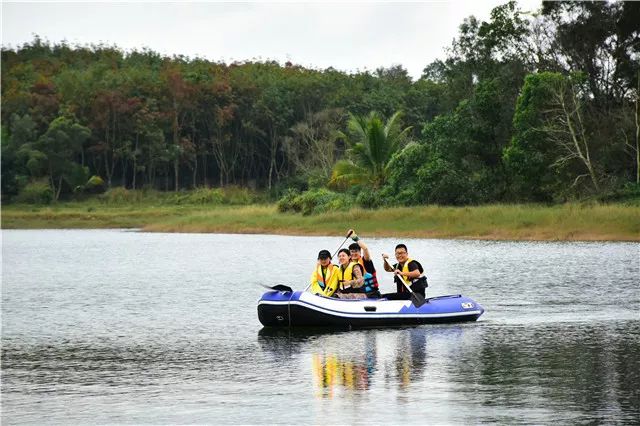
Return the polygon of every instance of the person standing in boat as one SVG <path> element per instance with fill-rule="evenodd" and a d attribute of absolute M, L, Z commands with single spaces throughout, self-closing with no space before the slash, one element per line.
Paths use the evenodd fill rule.
<path fill-rule="evenodd" d="M 406 245 L 402 244 L 398 244 L 395 248 L 395 256 L 398 262 L 392 267 L 388 261 L 389 255 L 383 254 L 384 267 L 386 271 L 394 273 L 394 281 L 398 290 L 394 293 L 383 294 L 381 297 L 393 300 L 409 300 L 411 297 L 411 293 L 405 286 L 409 286 L 412 291 L 425 297 L 425 288 L 428 286 L 426 277 L 423 275 L 424 271 L 422 265 L 417 261 L 410 258 L 408 252 Z"/>
<path fill-rule="evenodd" d="M 365 243 L 360 240 L 354 230 L 350 229 L 348 233 L 352 235 L 351 237 L 354 242 L 349 247 L 350 256 L 352 260 L 360 265 L 363 270 L 364 285 L 360 288 L 362 293 L 366 293 L 368 298 L 379 298 L 380 296 L 379 287 L 376 274 L 376 270 L 370 255 L 369 250 Z"/>
<path fill-rule="evenodd" d="M 341 249 L 338 253 L 338 258 L 340 264 L 338 274 L 338 289 L 335 294 L 336 297 L 344 299 L 366 298 L 366 294 L 361 290 L 365 281 L 362 272 L 362 268 L 358 263 L 353 261 L 350 256 L 350 251 L 347 249 Z"/>
<path fill-rule="evenodd" d="M 328 297 L 331 297 L 337 289 L 339 267 L 331 263 L 331 253 L 327 250 L 321 250 L 318 255 L 318 261 L 315 269 L 310 278 L 310 287 L 312 293 Z"/>

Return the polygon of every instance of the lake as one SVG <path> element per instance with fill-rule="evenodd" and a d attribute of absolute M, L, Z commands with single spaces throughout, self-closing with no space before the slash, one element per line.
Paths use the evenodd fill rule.
<path fill-rule="evenodd" d="M 361 236 L 371 249 L 383 291 L 394 291 L 391 274 L 382 271 L 380 252 L 392 253 L 396 243 L 406 242 L 410 255 L 422 263 L 429 278 L 428 297 L 456 293 L 468 295 L 484 306 L 486 312 L 476 323 L 339 331 L 269 330 L 259 324 L 256 307 L 264 285 L 285 284 L 295 289 L 305 288 L 320 249 L 335 250 L 345 237 L 300 237 L 261 235 L 157 234 L 118 230 L 4 230 L 2 236 L 2 424 L 86 423 L 345 424 L 463 424 L 493 422 L 512 424 L 589 423 L 635 423 L 640 417 L 640 243 L 510 242 L 376 238 Z"/>

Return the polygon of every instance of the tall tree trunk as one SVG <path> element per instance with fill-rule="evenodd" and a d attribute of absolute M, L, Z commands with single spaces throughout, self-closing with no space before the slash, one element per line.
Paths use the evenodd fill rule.
<path fill-rule="evenodd" d="M 103 159 L 104 158 L 105 173 L 107 176 L 107 185 L 110 189 L 111 188 L 112 180 L 111 169 L 109 165 L 108 158 L 108 153 L 104 151 Z"/>
<path fill-rule="evenodd" d="M 196 154 L 193 167 L 192 182 L 192 187 L 194 190 L 197 186 L 197 175 L 198 165 L 197 156 Z"/>
<path fill-rule="evenodd" d="M 61 175 L 58 180 L 58 186 L 57 191 L 55 196 L 55 200 L 58 201 L 61 191 L 62 185 L 62 181 L 63 179 Z"/>
<path fill-rule="evenodd" d="M 640 184 L 640 116 L 638 108 L 638 104 L 640 103 L 640 71 L 638 71 L 638 89 L 636 93 L 636 185 Z"/>
<path fill-rule="evenodd" d="M 174 160 L 174 167 L 175 185 L 174 191 L 177 192 L 178 192 L 179 186 L 179 162 L 176 158 L 176 160 Z"/>
<path fill-rule="evenodd" d="M 203 176 L 203 185 L 208 188 L 210 187 L 208 179 L 207 170 L 207 154 L 205 151 L 202 156 Z"/>
<path fill-rule="evenodd" d="M 271 190 L 272 188 L 273 173 L 276 171 L 276 165 L 277 143 L 277 132 L 272 129 L 270 136 L 270 159 L 268 175 L 268 189 Z"/>
<path fill-rule="evenodd" d="M 135 147 L 133 155 L 133 168 L 132 185 L 132 189 L 135 190 L 136 188 L 137 162 L 137 156 L 139 141 L 139 135 L 140 134 L 136 133 L 136 138 Z"/>
<path fill-rule="evenodd" d="M 123 157 L 122 162 L 122 184 L 123 188 L 126 188 L 126 174 L 127 162 Z"/>

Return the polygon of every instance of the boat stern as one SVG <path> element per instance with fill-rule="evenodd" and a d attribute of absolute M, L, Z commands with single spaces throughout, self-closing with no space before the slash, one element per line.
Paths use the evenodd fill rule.
<path fill-rule="evenodd" d="M 274 290 L 264 293 L 259 300 L 257 308 L 259 321 L 265 326 L 273 326 L 278 327 L 290 325 L 290 310 L 289 305 L 290 301 L 294 295 L 294 293 Z"/>

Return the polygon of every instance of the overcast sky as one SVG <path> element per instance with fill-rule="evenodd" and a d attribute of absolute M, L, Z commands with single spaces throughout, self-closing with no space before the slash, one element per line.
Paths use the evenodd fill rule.
<path fill-rule="evenodd" d="M 491 9 L 508 0 L 462 0 L 415 3 L 331 2 L 302 3 L 298 2 L 279 3 L 159 2 L 2 2 L 2 46 L 15 47 L 32 40 L 35 34 L 51 42 L 66 41 L 72 44 L 106 43 L 126 50 L 145 47 L 167 55 L 180 54 L 191 57 L 198 56 L 212 60 L 229 62 L 256 59 L 265 60 L 270 59 L 323 69 L 331 66 L 342 71 L 368 70 L 400 64 L 416 79 L 420 76 L 423 68 L 434 59 L 444 58 L 444 49 L 450 46 L 464 18 L 473 15 L 482 20 L 488 19 Z M 520 0 L 522 10 L 536 10 L 541 0 Z"/>

